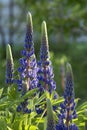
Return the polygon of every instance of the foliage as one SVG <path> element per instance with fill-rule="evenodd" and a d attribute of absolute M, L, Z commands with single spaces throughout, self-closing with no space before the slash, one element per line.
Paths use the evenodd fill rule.
<path fill-rule="evenodd" d="M 41 105 L 39 104 L 44 104 L 45 102 L 44 103 L 43 99 L 48 98 L 50 98 L 52 104 L 53 105 L 55 105 L 59 107 L 60 106 L 59 105 L 63 100 L 64 99 L 60 97 L 59 96 L 57 100 L 52 100 L 52 97 L 49 97 L 49 94 L 47 93 L 43 94 L 39 99 L 37 94 L 35 97 L 32 96 L 33 94 L 36 90 L 37 89 L 31 90 L 24 95 L 21 99 L 20 94 L 17 90 L 16 86 L 13 86 L 9 91 L 9 87 L 8 90 L 8 91 L 4 97 L 0 99 L 0 129 L 3 130 L 3 129 L 6 130 L 39 130 L 43 129 L 44 130 L 46 124 L 44 124 L 44 121 L 46 121 L 46 117 L 43 116 L 46 110 L 46 108 L 43 113 L 39 115 L 37 114 L 34 108 L 34 106 L 38 104 Z M 77 107 L 77 111 L 78 117 L 74 122 L 79 126 L 80 130 L 83 130 L 84 128 L 85 123 L 87 120 L 87 102 L 84 102 L 84 103 Z M 32 106 L 34 110 L 31 114 L 28 114 L 18 113 L 16 110 L 17 105 L 20 104 L 21 101 L 24 101 L 25 97 L 26 98 L 29 97 L 29 106 L 32 110 Z M 55 115 L 56 120 L 58 120 L 57 117 L 56 112 L 54 112 L 54 117 Z M 2 89 L 0 89 L 0 94 L 2 97 Z M 76 99 L 76 102 L 78 102 L 78 99 Z M 58 111 L 57 111 L 58 113 L 59 109 L 58 107 Z"/>

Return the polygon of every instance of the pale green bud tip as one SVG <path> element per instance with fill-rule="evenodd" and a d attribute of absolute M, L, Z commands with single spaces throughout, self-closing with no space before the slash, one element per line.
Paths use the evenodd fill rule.
<path fill-rule="evenodd" d="M 72 69 L 71 65 L 68 63 L 67 62 L 66 68 L 66 72 L 71 74 L 73 77 Z"/>
<path fill-rule="evenodd" d="M 32 16 L 30 12 L 28 12 L 27 15 L 27 24 L 31 26 L 32 26 Z"/>
<path fill-rule="evenodd" d="M 46 22 L 44 20 L 42 23 L 42 36 L 45 36 L 43 35 L 47 36 L 47 29 Z"/>
<path fill-rule="evenodd" d="M 49 98 L 47 98 L 47 107 L 50 107 L 51 106 L 51 102 Z"/>
<path fill-rule="evenodd" d="M 51 117 L 53 115 L 53 111 L 52 106 L 50 99 L 47 98 L 47 110 L 48 115 L 49 117 L 49 113 Z"/>
<path fill-rule="evenodd" d="M 6 50 L 6 55 L 7 59 L 11 60 L 13 62 L 12 52 L 11 49 L 10 45 L 8 43 Z"/>
<path fill-rule="evenodd" d="M 64 61 L 65 62 L 63 58 L 60 60 L 61 65 L 64 65 Z"/>

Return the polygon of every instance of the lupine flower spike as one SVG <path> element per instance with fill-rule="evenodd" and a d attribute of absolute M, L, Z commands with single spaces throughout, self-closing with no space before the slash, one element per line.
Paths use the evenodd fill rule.
<path fill-rule="evenodd" d="M 46 23 L 47 22 L 43 21 L 42 26 L 42 36 L 41 41 L 40 56 L 40 61 L 38 63 L 38 69 L 39 67 L 38 72 L 38 79 L 39 81 L 38 86 L 40 89 L 40 91 L 42 91 L 46 90 L 50 92 L 51 95 L 52 91 L 56 89 L 56 84 L 54 80 L 53 79 L 54 77 L 53 70 L 50 59 L 49 50 L 48 40 L 47 31 Z"/>
<path fill-rule="evenodd" d="M 60 112 L 59 117 L 58 115 L 59 119 L 59 122 L 57 126 L 57 130 L 61 130 L 59 129 L 64 130 L 78 130 L 78 127 L 74 124 L 72 124 L 72 119 L 78 118 L 77 117 L 76 111 L 75 109 L 74 94 L 74 84 L 72 71 L 71 66 L 68 62 L 67 64 L 66 71 L 66 83 L 64 93 L 64 102 L 60 104 L 61 109 Z"/>
<path fill-rule="evenodd" d="M 54 117 L 53 112 L 52 105 L 50 99 L 47 99 L 47 129 L 45 130 L 56 130 Z"/>
<path fill-rule="evenodd" d="M 18 85 L 18 89 L 20 92 L 20 90 L 22 91 L 22 95 L 23 95 L 28 91 L 36 87 L 37 87 L 38 80 L 37 79 L 37 69 L 36 58 L 34 53 L 34 49 L 33 36 L 33 30 L 32 17 L 30 13 L 28 11 L 27 18 L 27 30 L 25 39 L 24 50 L 22 52 L 23 57 L 20 60 L 20 65 L 22 65 L 18 68 L 19 76 L 20 74 L 20 79 L 17 81 Z M 21 106 L 24 112 L 28 112 L 28 109 L 26 108 L 27 102 L 26 100 L 19 108 L 18 106 L 18 110 L 21 110 Z"/>
<path fill-rule="evenodd" d="M 6 83 L 10 85 L 13 83 L 14 70 L 14 66 L 12 54 L 10 45 L 8 43 L 6 50 Z"/>

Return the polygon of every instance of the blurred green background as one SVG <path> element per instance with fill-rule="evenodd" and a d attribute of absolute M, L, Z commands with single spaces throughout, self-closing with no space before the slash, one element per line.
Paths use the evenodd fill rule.
<path fill-rule="evenodd" d="M 20 52 L 23 49 L 24 39 L 26 31 L 26 15 L 29 10 L 33 16 L 34 33 L 35 53 L 37 57 L 37 60 L 39 60 L 39 54 L 41 38 L 41 24 L 44 19 L 47 23 L 48 33 L 51 58 L 55 75 L 55 80 L 57 84 L 57 90 L 60 95 L 64 94 L 61 85 L 62 87 L 62 73 L 64 74 L 61 69 L 61 62 L 63 62 L 63 69 L 65 69 L 66 62 L 70 62 L 71 63 L 74 75 L 75 87 L 75 96 L 81 98 L 81 101 L 86 100 L 87 100 L 87 1 L 85 0 L 53 0 L 22 0 L 1 0 L 0 3 L 0 87 L 7 87 L 3 84 L 5 84 L 5 64 L 6 66 L 5 57 L 5 47 L 7 43 L 10 43 L 12 47 L 14 60 L 16 70 L 19 65 L 19 63 L 18 59 L 21 57 Z"/>

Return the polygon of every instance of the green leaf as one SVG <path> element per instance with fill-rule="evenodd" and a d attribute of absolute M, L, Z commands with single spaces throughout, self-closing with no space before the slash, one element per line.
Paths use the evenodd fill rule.
<path fill-rule="evenodd" d="M 54 101 L 53 99 L 52 101 L 52 105 L 58 105 L 62 102 L 64 101 L 63 97 L 58 97 L 60 98 Z"/>
<path fill-rule="evenodd" d="M 37 126 L 31 125 L 33 126 L 30 126 L 29 130 L 39 130 Z"/>
<path fill-rule="evenodd" d="M 82 109 L 87 108 L 87 101 L 81 104 L 81 105 L 77 107 L 77 110 L 81 110 Z"/>
<path fill-rule="evenodd" d="M 3 92 L 3 88 L 1 88 L 0 91 L 0 99 L 1 97 Z"/>
<path fill-rule="evenodd" d="M 22 127 L 22 121 L 18 120 L 16 120 L 12 125 L 13 130 L 23 130 Z"/>
<path fill-rule="evenodd" d="M 34 88 L 36 89 L 33 89 L 27 92 L 26 93 L 22 98 L 22 99 L 31 98 L 35 95 L 33 94 L 36 93 L 38 89 L 39 88 Z"/>
<path fill-rule="evenodd" d="M 17 95 L 17 90 L 13 85 L 11 88 L 7 88 L 9 89 L 8 92 L 8 96 L 10 100 L 15 100 L 17 96 L 16 93 Z"/>
<path fill-rule="evenodd" d="M 45 92 L 40 98 L 38 98 L 37 102 L 34 104 L 37 105 L 42 101 L 43 101 L 43 98 L 44 100 L 46 96 Z"/>
<path fill-rule="evenodd" d="M 12 129 L 8 126 L 7 125 L 7 130 L 14 130 Z"/>
<path fill-rule="evenodd" d="M 2 118 L 0 118 L 0 130 L 7 130 L 7 126 L 6 119 Z"/>

